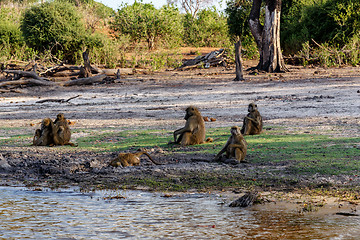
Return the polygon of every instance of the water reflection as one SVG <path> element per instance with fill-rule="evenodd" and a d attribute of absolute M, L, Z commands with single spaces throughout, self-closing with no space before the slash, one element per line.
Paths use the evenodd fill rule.
<path fill-rule="evenodd" d="M 0 187 L 0 239 L 154 239 L 357 239 L 360 232 L 360 218 L 339 216 L 328 212 L 311 213 L 302 215 L 298 214 L 297 209 L 290 209 L 283 205 L 278 206 L 274 204 L 256 206 L 245 209 L 227 207 L 227 204 L 221 204 L 224 200 L 221 196 L 209 194 L 185 194 L 169 197 L 162 197 L 162 193 L 152 193 L 137 191 L 123 191 L 119 192 L 101 191 L 94 193 L 80 193 L 74 189 L 57 191 L 33 191 L 23 188 Z M 120 195 L 126 198 L 111 198 Z"/>

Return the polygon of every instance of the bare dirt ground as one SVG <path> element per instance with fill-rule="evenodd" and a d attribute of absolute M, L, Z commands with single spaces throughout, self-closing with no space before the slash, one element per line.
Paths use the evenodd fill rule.
<path fill-rule="evenodd" d="M 9 132 L 6 128 L 11 128 L 11 135 L 15 132 L 33 134 L 42 119 L 46 117 L 54 118 L 60 112 L 65 113 L 66 117 L 76 123 L 71 129 L 98 129 L 110 127 L 117 131 L 146 128 L 174 130 L 184 125 L 184 109 L 189 105 L 197 105 L 204 116 L 216 118 L 216 122 L 206 122 L 206 128 L 224 127 L 242 124 L 242 119 L 247 113 L 247 105 L 251 102 L 256 102 L 264 119 L 264 125 L 298 127 L 307 132 L 314 127 L 337 136 L 360 137 L 360 68 L 356 67 L 333 68 L 329 69 L 293 66 L 289 66 L 290 72 L 277 74 L 245 72 L 245 82 L 234 82 L 234 69 L 221 67 L 186 71 L 167 71 L 146 75 L 128 75 L 114 83 L 85 86 L 61 87 L 30 87 L 22 89 L 23 93 L 3 93 L 0 98 L 0 138 L 7 139 Z M 250 179 L 258 176 L 257 168 L 262 167 L 251 164 L 234 166 L 204 162 L 194 162 L 182 156 L 167 157 L 162 155 L 162 149 L 155 148 L 150 151 L 168 164 L 157 166 L 146 164 L 142 166 L 117 169 L 106 167 L 109 158 L 113 156 L 107 153 L 99 153 L 68 147 L 54 147 L 10 146 L 5 144 L 0 151 L 3 156 L 1 174 L 3 184 L 11 184 L 15 181 L 42 184 L 60 183 L 84 186 L 95 186 L 105 182 L 120 186 L 123 182 L 130 181 L 139 176 L 167 177 L 181 184 L 181 176 L 190 172 L 195 175 L 202 172 L 217 173 L 222 172 L 221 177 L 228 177 L 236 174 Z M 315 181 L 327 183 L 341 184 L 349 180 L 347 176 L 320 177 Z M 82 95 L 66 103 L 35 103 L 40 99 L 67 99 L 78 95 Z M 305 177 L 299 180 L 304 183 L 314 181 L 313 177 Z M 72 137 L 72 142 L 84 135 L 74 133 Z M 246 62 L 245 67 L 255 66 L 257 62 Z M 359 177 L 352 182 L 359 185 Z M 169 133 L 169 141 L 173 137 Z M 210 159 L 214 156 L 204 156 Z M 272 175 L 270 170 L 266 175 Z M 360 142 L 356 147 L 360 149 Z M 336 129 L 341 126 L 341 131 Z"/>

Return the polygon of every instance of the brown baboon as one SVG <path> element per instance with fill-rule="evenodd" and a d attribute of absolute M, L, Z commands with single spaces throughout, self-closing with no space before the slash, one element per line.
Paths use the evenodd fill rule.
<path fill-rule="evenodd" d="M 36 146 L 47 146 L 52 145 L 54 144 L 53 137 L 53 123 L 51 119 L 50 118 L 46 118 L 42 120 L 41 127 L 40 129 L 36 129 L 35 134 L 33 138 L 33 145 Z"/>
<path fill-rule="evenodd" d="M 173 132 L 174 138 L 174 142 L 169 142 L 172 143 L 179 143 L 183 146 L 199 144 L 204 143 L 205 137 L 205 125 L 203 117 L 202 117 L 200 112 L 197 108 L 193 106 L 189 106 L 186 110 L 186 114 L 184 118 L 186 121 L 186 123 L 184 127 L 177 130 Z M 213 140 L 209 138 L 206 142 L 209 142 Z M 176 136 L 180 135 L 178 138 Z"/>
<path fill-rule="evenodd" d="M 75 144 L 70 142 L 71 134 L 71 133 L 68 122 L 64 116 L 64 114 L 63 113 L 59 113 L 57 116 L 56 120 L 54 121 L 53 134 L 54 144 L 57 145 L 65 145 L 76 146 Z"/>
<path fill-rule="evenodd" d="M 243 137 L 241 133 L 240 128 L 236 126 L 233 126 L 230 131 L 231 135 L 222 150 L 216 155 L 215 160 L 216 161 L 221 160 L 222 155 L 225 151 L 226 153 L 226 157 L 227 159 L 234 158 L 237 160 L 236 163 L 241 162 L 247 162 L 244 160 L 246 155 L 247 149 L 247 143 Z M 224 162 L 229 163 L 232 161 L 225 160 Z"/>
<path fill-rule="evenodd" d="M 243 125 L 241 131 L 242 134 L 245 135 L 256 135 L 261 133 L 262 131 L 263 125 L 263 121 L 261 116 L 258 110 L 257 109 L 257 105 L 254 103 L 250 103 L 248 107 L 248 112 L 249 112 L 245 118 L 244 117 Z"/>
<path fill-rule="evenodd" d="M 109 166 L 117 167 L 121 166 L 123 167 L 132 166 L 136 166 L 140 165 L 140 158 L 144 153 L 154 164 L 158 165 L 162 165 L 161 164 L 154 161 L 148 153 L 144 151 L 139 151 L 141 152 L 133 153 L 119 153 L 118 156 L 109 163 Z"/>

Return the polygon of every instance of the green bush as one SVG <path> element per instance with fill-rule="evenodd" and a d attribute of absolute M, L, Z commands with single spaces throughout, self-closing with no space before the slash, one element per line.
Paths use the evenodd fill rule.
<path fill-rule="evenodd" d="M 226 17 L 221 14 L 214 8 L 202 9 L 197 15 L 194 19 L 191 14 L 186 14 L 184 18 L 184 42 L 189 45 L 196 47 L 217 47 L 221 46 L 226 47 L 230 45 L 230 40 L 228 28 L 227 21 Z"/>
<path fill-rule="evenodd" d="M 357 0 L 283 0 L 281 22 L 281 44 L 286 54 L 293 54 L 300 50 L 302 45 L 309 41 L 311 46 L 315 44 L 312 39 L 320 44 L 327 43 L 334 46 L 345 46 L 355 35 L 359 35 L 360 23 L 360 2 Z"/>
<path fill-rule="evenodd" d="M 14 47 L 24 44 L 23 43 L 22 33 L 18 25 L 13 22 L 8 21 L 0 18 L 0 44 L 4 44 L 2 45 L 8 44 Z"/>
<path fill-rule="evenodd" d="M 21 28 L 27 44 L 31 47 L 41 52 L 49 50 L 55 55 L 71 62 L 76 62 L 76 60 L 80 58 L 81 49 L 86 46 L 91 47 L 99 43 L 94 43 L 92 37 L 89 37 L 81 20 L 81 16 L 77 12 L 75 6 L 68 2 L 59 0 L 59 1 L 46 2 L 39 5 L 32 6 L 26 10 L 21 24 Z"/>
<path fill-rule="evenodd" d="M 115 19 L 112 23 L 112 29 L 116 31 L 121 35 L 127 35 L 134 41 L 139 43 L 140 42 L 145 41 L 149 49 L 154 49 L 159 42 L 169 46 L 179 45 L 181 32 L 182 31 L 181 24 L 181 16 L 178 10 L 171 6 L 164 6 L 159 10 L 155 8 L 153 4 L 145 4 L 140 2 L 136 2 L 132 5 L 125 4 L 115 15 Z"/>

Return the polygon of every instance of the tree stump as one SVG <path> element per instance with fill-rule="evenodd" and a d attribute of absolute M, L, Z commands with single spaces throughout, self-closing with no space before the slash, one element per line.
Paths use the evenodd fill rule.
<path fill-rule="evenodd" d="M 235 77 L 234 81 L 244 81 L 243 75 L 243 71 L 241 57 L 241 40 L 239 40 L 239 41 L 235 43 L 235 54 L 236 72 L 236 79 Z"/>
<path fill-rule="evenodd" d="M 91 67 L 89 57 L 88 51 L 86 51 L 88 50 L 84 51 L 82 55 L 83 57 L 84 62 L 84 66 L 80 68 L 80 71 L 79 78 L 86 78 L 91 77 L 91 72 L 92 74 Z"/>

